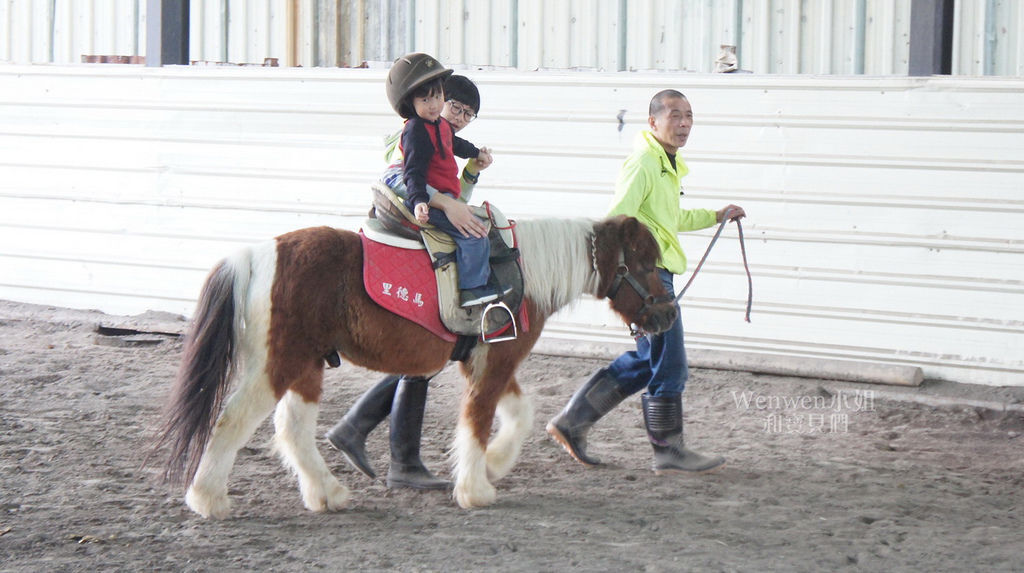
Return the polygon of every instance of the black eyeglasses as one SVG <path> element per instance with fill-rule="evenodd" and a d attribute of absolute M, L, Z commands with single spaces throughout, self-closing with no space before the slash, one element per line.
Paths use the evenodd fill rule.
<path fill-rule="evenodd" d="M 471 112 L 469 107 L 450 99 L 446 101 L 449 104 L 454 116 L 463 115 L 467 122 L 471 122 L 477 118 L 477 114 Z"/>

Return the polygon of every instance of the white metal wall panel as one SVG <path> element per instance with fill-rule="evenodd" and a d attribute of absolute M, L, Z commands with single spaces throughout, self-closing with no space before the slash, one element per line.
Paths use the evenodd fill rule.
<path fill-rule="evenodd" d="M 996 21 L 1000 24 L 995 27 L 996 39 L 996 47 L 992 66 L 994 75 L 1007 76 L 1024 76 L 1024 4 L 1019 0 L 1004 1 L 998 2 L 998 6 L 1004 10 Z"/>
<path fill-rule="evenodd" d="M 741 67 L 756 73 L 781 73 L 905 75 L 908 69 L 910 0 L 881 1 L 865 0 L 742 0 Z"/>
<path fill-rule="evenodd" d="M 255 3 L 251 3 L 247 0 L 227 0 L 228 9 L 227 21 L 225 26 L 227 38 L 221 40 L 226 42 L 228 49 L 227 62 L 238 63 L 255 63 L 250 50 L 254 42 L 258 42 L 258 38 L 253 38 L 249 33 L 253 31 L 249 21 L 259 15 L 254 13 Z M 262 62 L 262 56 L 258 59 Z"/>
<path fill-rule="evenodd" d="M 1019 0 L 961 0 L 955 3 L 953 68 L 957 73 L 965 75 L 991 75 L 1024 76 L 1024 8 Z"/>
<path fill-rule="evenodd" d="M 544 67 L 543 57 L 545 40 L 555 35 L 545 33 L 546 26 L 556 27 L 557 23 L 545 20 L 545 4 L 539 0 L 519 1 L 515 13 L 517 17 L 516 24 L 517 28 L 516 45 L 516 65 L 517 69 L 535 70 Z M 567 34 L 567 29 L 561 31 Z"/>
<path fill-rule="evenodd" d="M 757 73 L 903 75 L 908 71 L 910 0 L 575 0 L 552 2 L 535 0 L 191 0 L 190 57 L 194 60 L 255 64 L 271 56 L 283 65 L 320 66 L 356 66 L 364 62 L 389 62 L 406 51 L 427 51 L 452 66 L 513 67 L 520 70 L 557 69 L 711 71 L 722 44 L 737 45 L 741 68 Z M 77 63 L 83 55 L 145 55 L 145 0 L 99 0 L 85 3 L 72 0 L 9 0 L 0 4 L 0 61 L 19 63 Z M 958 0 L 955 4 L 954 75 L 1024 76 L 1024 11 L 1019 0 Z"/>
<path fill-rule="evenodd" d="M 955 33 L 953 56 L 953 65 L 965 75 L 979 75 L 983 74 L 986 36 L 985 32 L 986 24 L 985 12 L 986 2 L 982 0 L 969 0 L 955 3 L 954 13 L 955 27 Z"/>
<path fill-rule="evenodd" d="M 819 41 L 813 42 L 802 42 L 800 48 L 801 73 L 827 74 L 831 68 L 831 62 L 833 51 L 832 41 Z M 821 34 L 826 34 L 832 38 L 832 2 L 815 2 L 804 2 L 804 19 L 801 24 L 801 34 L 813 34 L 815 29 Z"/>
<path fill-rule="evenodd" d="M 618 54 L 619 35 L 618 6 L 617 2 L 602 2 L 591 0 L 575 0 L 571 2 L 570 23 L 571 34 L 565 40 L 569 46 L 569 61 L 573 68 L 599 70 L 599 69 L 614 70 L 619 69 Z"/>
<path fill-rule="evenodd" d="M 216 70 L 182 70 L 189 78 L 109 66 L 94 73 L 92 67 L 60 72 L 29 68 L 33 84 L 3 81 L 4 111 L 0 147 L 3 151 L 3 233 L 2 280 L 11 299 L 35 301 L 56 297 L 75 305 L 126 311 L 142 306 L 186 310 L 206 266 L 229 249 L 297 227 L 326 223 L 352 226 L 365 211 L 365 184 L 377 170 L 367 167 L 380 162 L 380 134 L 395 125 L 381 96 L 379 76 L 367 88 L 367 93 L 352 92 L 351 106 L 339 107 L 338 93 L 324 77 L 279 77 L 275 80 L 235 74 L 227 89 L 217 83 Z M 383 126 L 362 139 L 351 134 L 369 106 Z M 357 182 L 359 203 L 345 207 L 344 180 Z M 32 277 L 53 279 L 31 287 Z"/>
<path fill-rule="evenodd" d="M 459 22 L 449 22 L 449 26 L 444 26 L 442 22 L 443 9 L 449 2 L 442 0 L 414 0 L 414 47 L 411 51 L 422 51 L 434 54 L 443 61 L 459 62 L 464 59 L 464 54 L 460 51 L 455 53 L 452 49 L 452 42 L 449 37 L 452 33 L 461 33 L 462 28 Z"/>
<path fill-rule="evenodd" d="M 775 73 L 792 74 L 799 73 L 800 69 L 799 49 L 801 42 L 801 25 L 800 0 L 777 0 L 772 11 L 772 36 L 771 51 L 773 55 L 777 55 L 773 70 Z"/>
<path fill-rule="evenodd" d="M 669 84 L 687 92 L 698 120 L 684 155 L 692 171 L 684 182 L 686 205 L 713 208 L 736 201 L 751 214 L 745 225 L 756 290 L 752 325 L 741 322 L 746 287 L 733 229 L 725 235 L 683 305 L 689 347 L 919 365 L 929 377 L 989 384 L 1024 384 L 1024 195 L 1024 80 L 932 78 L 811 78 L 803 76 L 466 71 L 481 86 L 483 114 L 463 135 L 495 150 L 496 162 L 482 177 L 477 199 L 493 201 L 514 217 L 603 215 L 619 165 L 642 127 L 650 95 Z M 135 314 L 149 308 L 189 314 L 206 271 L 220 258 L 238 247 L 299 227 L 323 224 L 355 229 L 367 211 L 369 182 L 380 174 L 382 136 L 401 125 L 382 96 L 383 70 L 0 66 L 0 298 Z M 601 302 L 585 300 L 550 323 L 546 335 L 598 341 L 626 341 L 624 330 Z M 683 236 L 691 260 L 702 252 L 711 230 Z M 626 109 L 621 132 L 615 115 Z"/>
<path fill-rule="evenodd" d="M 0 40 L 0 60 L 21 63 L 75 63 L 81 61 L 81 55 L 133 54 L 144 39 L 144 15 L 139 9 L 140 0 L 108 0 L 94 4 L 69 0 L 40 1 L 36 0 L 9 0 L 0 4 L 0 30 L 5 31 Z"/>
<path fill-rule="evenodd" d="M 315 67 L 314 58 L 316 51 L 316 44 L 313 32 L 316 28 L 316 15 L 312 4 L 313 0 L 297 0 L 294 2 L 295 10 L 290 14 L 289 39 L 287 43 L 287 51 L 281 63 L 290 66 Z"/>
<path fill-rule="evenodd" d="M 191 60 L 220 62 L 229 61 L 226 40 L 224 32 L 224 24 L 227 20 L 227 4 L 219 2 L 199 1 L 191 1 L 190 6 L 190 19 L 189 54 Z"/>
<path fill-rule="evenodd" d="M 864 70 L 865 75 L 906 75 L 909 70 L 909 56 L 910 0 L 868 0 L 866 8 Z"/>
<path fill-rule="evenodd" d="M 515 55 L 512 50 L 517 29 L 516 20 L 513 16 L 513 6 L 518 3 L 514 0 L 471 1 L 464 12 L 464 38 L 465 54 L 457 63 L 478 66 L 514 67 Z"/>
<path fill-rule="evenodd" d="M 742 23 L 740 35 L 740 47 L 738 51 L 739 61 L 742 69 L 759 73 L 769 73 L 772 68 L 771 53 L 769 46 L 772 35 L 771 26 L 771 19 L 770 0 L 756 0 L 752 2 L 744 1 L 742 8 Z"/>
<path fill-rule="evenodd" d="M 736 45 L 735 25 L 737 21 L 736 2 L 709 2 L 705 0 L 658 0 L 650 2 L 627 2 L 625 11 L 627 31 L 625 39 L 626 68 L 617 66 L 613 69 L 711 71 L 722 44 Z M 608 40 L 623 41 L 611 36 Z"/>
<path fill-rule="evenodd" d="M 308 15 L 311 0 L 292 2 L 285 0 L 190 0 L 189 56 L 192 61 L 227 62 L 238 64 L 260 64 L 267 58 L 277 58 L 280 65 L 297 65 L 296 56 L 300 46 L 294 44 L 293 31 L 300 10 Z"/>
<path fill-rule="evenodd" d="M 572 5 L 568 2 L 541 2 L 536 2 L 542 7 L 534 29 L 539 31 L 541 40 L 535 49 L 535 57 L 542 68 L 555 69 L 572 67 L 571 52 L 569 48 L 573 37 L 577 32 L 572 24 L 570 13 Z"/>

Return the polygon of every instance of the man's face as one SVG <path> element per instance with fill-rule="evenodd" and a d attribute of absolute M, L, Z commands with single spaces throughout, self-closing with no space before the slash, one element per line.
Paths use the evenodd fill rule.
<path fill-rule="evenodd" d="M 451 123 L 454 132 L 458 132 L 469 124 L 471 120 L 465 115 L 468 113 L 470 117 L 475 118 L 475 110 L 471 107 L 456 100 L 448 100 L 445 104 L 441 115 Z"/>
<path fill-rule="evenodd" d="M 664 100 L 664 108 L 658 114 L 649 117 L 649 124 L 655 137 L 662 145 L 668 154 L 675 154 L 679 148 L 685 146 L 693 124 L 693 114 L 689 102 L 684 98 L 671 97 Z"/>

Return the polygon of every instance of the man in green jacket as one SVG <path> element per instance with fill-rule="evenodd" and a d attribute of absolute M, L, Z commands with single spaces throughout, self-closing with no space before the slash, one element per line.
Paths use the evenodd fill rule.
<path fill-rule="evenodd" d="M 717 469 L 725 463 L 724 457 L 699 454 L 684 447 L 681 398 L 688 375 L 681 315 L 665 333 L 637 338 L 637 350 L 627 352 L 599 371 L 577 391 L 562 411 L 548 423 L 547 430 L 573 457 L 585 465 L 598 465 L 600 461 L 586 454 L 586 435 L 592 425 L 627 397 L 643 389 L 642 402 L 647 433 L 654 450 L 654 472 L 659 475 L 669 473 L 702 473 Z M 674 296 L 674 276 L 685 271 L 688 262 L 678 239 L 678 233 L 711 227 L 725 218 L 736 219 L 746 216 L 744 210 L 736 205 L 729 205 L 717 211 L 705 209 L 682 209 L 679 204 L 681 179 L 689 170 L 677 153 L 686 143 L 693 124 L 692 107 L 683 94 L 675 90 L 662 90 L 650 101 L 648 122 L 651 129 L 638 134 L 632 152 L 621 166 L 609 215 L 623 214 L 639 218 L 654 235 L 661 249 L 659 276 L 669 294 Z"/>

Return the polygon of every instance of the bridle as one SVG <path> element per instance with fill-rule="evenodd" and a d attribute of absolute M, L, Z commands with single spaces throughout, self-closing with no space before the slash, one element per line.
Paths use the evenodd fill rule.
<path fill-rule="evenodd" d="M 673 301 L 673 297 L 669 295 L 655 296 L 650 294 L 646 287 L 636 278 L 625 263 L 625 247 L 618 252 L 618 262 L 613 280 L 606 294 L 608 300 L 614 300 L 623 284 L 629 285 L 643 301 L 637 317 L 638 322 L 642 322 L 655 305 L 662 304 Z M 639 336 L 643 334 L 643 330 L 635 323 L 630 323 L 630 336 Z M 593 255 L 595 270 L 597 266 L 596 252 Z M 594 246 L 596 251 L 596 239 Z"/>

